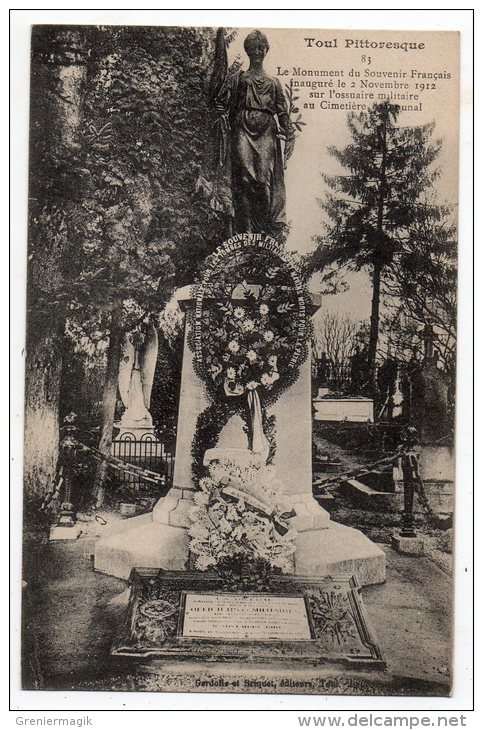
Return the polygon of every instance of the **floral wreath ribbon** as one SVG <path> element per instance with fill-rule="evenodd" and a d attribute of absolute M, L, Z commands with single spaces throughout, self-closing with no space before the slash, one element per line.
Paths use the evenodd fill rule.
<path fill-rule="evenodd" d="M 264 433 L 263 426 L 261 404 L 258 388 L 259 384 L 253 381 L 246 386 L 248 405 L 251 417 L 252 435 L 252 452 L 261 456 L 265 464 L 269 456 L 270 444 Z M 233 388 L 229 387 L 230 380 L 225 377 L 224 389 L 226 396 L 241 396 L 246 391 L 242 385 L 238 385 Z M 275 367 L 272 376 L 274 380 L 278 379 L 278 372 Z"/>

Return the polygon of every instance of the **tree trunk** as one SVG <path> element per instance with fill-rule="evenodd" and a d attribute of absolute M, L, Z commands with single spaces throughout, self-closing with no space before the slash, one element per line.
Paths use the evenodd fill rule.
<path fill-rule="evenodd" d="M 375 397 L 377 392 L 376 375 L 376 363 L 379 330 L 380 300 L 381 288 L 381 274 L 382 268 L 380 260 L 376 259 L 373 266 L 372 283 L 372 300 L 371 305 L 370 328 L 368 351 L 368 369 L 370 386 L 373 397 Z"/>
<path fill-rule="evenodd" d="M 53 318 L 38 318 L 35 323 L 35 333 L 31 332 L 27 342 L 25 405 L 24 459 L 24 474 L 27 493 L 30 498 L 42 499 L 47 487 L 51 484 L 56 472 L 59 444 L 59 398 L 61 374 L 61 359 L 59 325 Z"/>
<path fill-rule="evenodd" d="M 62 268 L 68 242 L 59 211 L 64 211 L 69 201 L 69 190 L 64 188 L 64 182 L 68 177 L 75 184 L 68 172 L 70 162 L 78 147 L 76 140 L 80 119 L 83 86 L 86 70 L 84 59 L 84 40 L 81 32 L 52 26 L 35 26 L 32 36 L 30 166 L 29 181 L 29 263 L 27 283 L 27 318 L 24 464 L 25 487 L 27 496 L 41 496 L 51 484 L 55 475 L 59 443 L 59 408 L 62 359 L 62 344 L 65 316 L 54 294 L 62 283 Z M 48 228 L 37 220 L 43 215 L 52 222 Z"/>
<path fill-rule="evenodd" d="M 373 273 L 372 277 L 373 291 L 371 307 L 370 330 L 370 335 L 368 351 L 368 363 L 369 379 L 372 395 L 375 400 L 377 393 L 377 372 L 376 363 L 379 329 L 379 322 L 381 287 L 381 276 L 383 267 L 384 229 L 384 210 L 386 198 L 387 136 L 387 116 L 384 115 L 381 131 L 381 140 L 382 154 L 379 189 L 377 216 L 377 234 L 374 254 Z"/>
<path fill-rule="evenodd" d="M 116 321 L 111 326 L 107 356 L 107 361 L 102 402 L 102 419 L 100 439 L 98 449 L 106 456 L 110 455 L 111 451 L 113 428 L 118 387 L 119 368 L 124 332 L 118 325 Z M 107 462 L 103 460 L 98 465 L 93 490 L 93 498 L 95 505 L 98 509 L 103 505 L 104 497 L 104 484 L 107 471 Z"/>

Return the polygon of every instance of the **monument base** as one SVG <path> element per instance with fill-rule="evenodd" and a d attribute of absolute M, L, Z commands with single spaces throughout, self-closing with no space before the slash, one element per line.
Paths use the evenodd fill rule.
<path fill-rule="evenodd" d="M 186 529 L 172 526 L 153 521 L 153 512 L 125 520 L 121 530 L 101 538 L 96 542 L 94 567 L 97 571 L 123 579 L 127 579 L 133 567 L 138 566 L 153 568 L 162 568 L 172 570 L 184 570 L 188 568 L 189 554 L 189 537 Z"/>
<path fill-rule="evenodd" d="M 384 551 L 359 530 L 331 521 L 327 529 L 318 529 L 301 532 L 297 535 L 295 559 L 295 574 L 310 576 L 328 576 L 337 573 L 346 573 L 355 576 L 361 586 L 383 583 L 386 577 L 386 557 Z"/>
<path fill-rule="evenodd" d="M 166 497 L 159 500 L 152 513 L 126 519 L 121 528 L 96 541 L 94 569 L 127 580 L 133 567 L 162 568 L 169 570 L 185 570 L 189 564 L 188 511 L 192 504 L 193 490 L 173 488 Z M 294 508 L 296 513 L 293 522 L 298 531 L 295 558 L 295 575 L 321 577 L 337 573 L 347 573 L 356 577 L 362 586 L 384 582 L 386 560 L 384 552 L 360 531 L 331 521 L 328 513 L 315 502 L 311 495 L 292 495 L 295 501 Z"/>

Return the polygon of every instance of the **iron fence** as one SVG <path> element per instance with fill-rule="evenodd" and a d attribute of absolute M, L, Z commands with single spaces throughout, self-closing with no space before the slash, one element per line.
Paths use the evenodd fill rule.
<path fill-rule="evenodd" d="M 167 440 L 158 438 L 155 434 L 147 433 L 138 438 L 132 432 L 125 432 L 112 441 L 112 455 L 127 462 L 159 474 L 165 477 L 165 485 L 168 489 L 172 485 L 175 461 L 172 444 Z M 125 483 L 138 488 L 147 483 L 140 475 L 124 473 L 122 478 Z"/>

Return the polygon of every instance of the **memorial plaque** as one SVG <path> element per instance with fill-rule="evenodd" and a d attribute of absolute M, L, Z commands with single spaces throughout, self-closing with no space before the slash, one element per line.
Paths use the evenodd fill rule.
<path fill-rule="evenodd" d="M 304 596 L 294 596 L 253 593 L 238 594 L 234 593 L 185 593 L 184 614 L 181 636 L 185 637 L 236 640 L 270 640 L 274 639 L 287 640 L 308 640 L 312 639 Z"/>
<path fill-rule="evenodd" d="M 339 662 L 353 666 L 381 668 L 385 666 L 379 649 L 368 626 L 358 584 L 353 576 L 343 574 L 317 578 L 275 575 L 270 580 L 266 591 L 223 591 L 223 581 L 214 573 L 205 573 L 136 568 L 131 573 L 131 596 L 123 625 L 111 652 L 117 656 L 202 661 L 280 662 L 281 659 L 313 664 Z"/>

